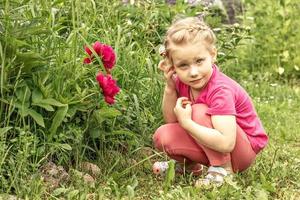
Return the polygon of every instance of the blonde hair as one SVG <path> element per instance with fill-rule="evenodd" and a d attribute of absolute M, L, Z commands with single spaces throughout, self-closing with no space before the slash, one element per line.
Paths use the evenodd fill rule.
<path fill-rule="evenodd" d="M 211 48 L 215 46 L 216 39 L 215 35 L 209 26 L 204 23 L 203 21 L 196 17 L 185 17 L 187 18 L 182 18 L 177 20 L 171 25 L 167 31 L 165 38 L 164 46 L 165 48 L 165 57 L 170 63 L 171 59 L 171 56 L 172 44 L 177 45 L 190 43 L 202 41 L 206 42 L 208 49 L 211 50 Z"/>

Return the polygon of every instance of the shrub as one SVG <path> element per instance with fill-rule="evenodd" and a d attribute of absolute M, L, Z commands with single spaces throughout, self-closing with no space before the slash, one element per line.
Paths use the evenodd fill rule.
<path fill-rule="evenodd" d="M 247 0 L 245 3 L 246 10 L 244 18 L 244 24 L 252 29 L 250 33 L 251 38 L 243 42 L 244 46 L 237 51 L 237 55 L 239 58 L 239 63 L 240 67 L 247 70 L 251 73 L 264 73 L 269 72 L 269 78 L 277 78 L 283 80 L 290 80 L 290 78 L 300 78 L 300 42 L 299 44 L 300 36 L 299 28 L 300 22 L 300 15 L 298 11 L 300 7 L 299 1 L 295 0 L 289 0 L 271 1 L 273 0 L 261 1 Z"/>

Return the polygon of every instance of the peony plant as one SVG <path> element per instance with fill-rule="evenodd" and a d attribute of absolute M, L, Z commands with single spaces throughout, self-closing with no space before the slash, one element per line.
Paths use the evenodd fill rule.
<path fill-rule="evenodd" d="M 88 57 L 84 58 L 83 64 L 91 64 L 96 56 L 92 53 L 94 51 L 101 59 L 103 65 L 106 72 L 106 75 L 101 72 L 99 72 L 96 76 L 96 78 L 104 96 L 104 100 L 109 104 L 114 104 L 115 102 L 115 96 L 119 93 L 120 89 L 117 84 L 116 80 L 114 80 L 111 74 L 111 70 L 112 70 L 116 63 L 116 55 L 112 47 L 108 45 L 100 43 L 101 42 L 97 41 L 92 46 L 93 50 L 93 51 L 92 50 L 86 46 L 85 51 L 88 55 Z"/>

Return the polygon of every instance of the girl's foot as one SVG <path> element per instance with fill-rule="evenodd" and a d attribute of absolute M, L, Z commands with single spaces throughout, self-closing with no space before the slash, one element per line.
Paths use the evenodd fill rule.
<path fill-rule="evenodd" d="M 205 178 L 197 180 L 195 184 L 196 188 L 197 187 L 207 186 L 212 184 L 213 185 L 220 186 L 223 184 L 224 180 L 225 177 L 230 176 L 231 173 L 227 171 L 222 167 L 218 167 L 210 166 L 208 169 L 207 173 L 208 173 L 205 177 Z"/>
<path fill-rule="evenodd" d="M 189 166 L 184 167 L 183 164 L 176 162 L 175 165 L 175 172 L 178 174 L 182 174 L 187 173 L 191 174 L 195 176 L 198 176 L 202 174 L 203 169 L 203 165 L 202 165 L 198 163 L 189 165 Z M 153 165 L 153 173 L 157 175 L 159 174 L 164 175 L 166 172 L 169 166 L 168 165 L 168 161 L 163 161 L 161 162 L 155 162 Z"/>

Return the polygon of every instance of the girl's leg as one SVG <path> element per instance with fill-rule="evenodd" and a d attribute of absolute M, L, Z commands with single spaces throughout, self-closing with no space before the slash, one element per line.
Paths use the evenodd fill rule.
<path fill-rule="evenodd" d="M 237 129 L 236 144 L 234 150 L 230 153 L 224 153 L 218 152 L 198 143 L 177 123 L 169 123 L 171 124 L 166 124 L 157 129 L 153 137 L 154 143 L 156 148 L 161 151 L 165 151 L 168 155 L 170 157 L 180 162 L 184 162 L 185 159 L 187 163 L 191 162 L 195 162 L 200 163 L 204 165 L 211 166 L 226 166 L 228 163 L 231 164 L 234 172 L 242 171 L 248 168 L 255 159 L 256 155 L 251 146 L 244 131 L 237 125 Z M 213 128 L 210 116 L 206 114 L 207 106 L 203 104 L 196 104 L 192 106 L 193 111 L 192 114 L 192 119 L 199 124 L 211 128 Z"/>
<path fill-rule="evenodd" d="M 177 123 L 170 123 L 163 125 L 157 129 L 153 137 L 154 145 L 158 150 L 166 152 L 168 156 L 182 163 L 185 161 L 187 164 L 193 162 L 200 163 L 207 166 L 222 166 L 222 165 L 230 162 L 230 153 L 222 153 L 215 151 L 200 144 L 196 142 L 196 140 L 184 129 Z M 192 106 L 193 111 L 193 115 L 192 117 L 194 121 L 204 126 L 212 128 L 211 120 L 209 115 L 206 115 L 207 106 L 203 104 L 196 104 Z"/>
<path fill-rule="evenodd" d="M 197 143 L 205 153 L 209 161 L 209 166 L 224 166 L 229 167 L 229 170 L 231 170 L 230 161 L 231 160 L 230 153 L 222 153 L 209 148 L 199 143 Z M 207 115 L 206 112 L 208 107 L 204 104 L 194 104 L 192 107 L 192 120 L 201 125 L 209 128 L 213 128 L 210 115 Z"/>
<path fill-rule="evenodd" d="M 185 162 L 185 163 L 189 164 L 195 162 L 200 163 L 207 166 L 209 162 L 205 154 L 201 148 L 189 134 L 177 123 L 170 123 L 160 126 L 156 131 L 153 137 L 154 145 L 158 150 L 166 152 L 168 156 L 177 161 L 181 163 Z"/>
<path fill-rule="evenodd" d="M 254 162 L 256 157 L 256 153 L 253 150 L 245 132 L 238 126 L 237 127 L 237 131 L 236 142 L 235 147 L 231 153 L 231 160 L 234 173 L 235 172 L 240 172 L 245 170 Z"/>
<path fill-rule="evenodd" d="M 231 153 L 221 153 L 213 150 L 200 144 L 199 145 L 205 153 L 209 161 L 211 166 L 220 166 L 228 164 L 229 161 L 231 161 L 231 165 L 234 172 L 242 171 L 248 168 L 252 163 L 255 160 L 256 154 L 253 150 L 245 132 L 237 125 L 236 143 L 234 148 Z M 207 106 L 203 104 L 196 104 L 192 106 L 193 112 L 192 119 L 199 124 L 211 128 L 213 128 L 210 116 L 206 114 Z"/>

